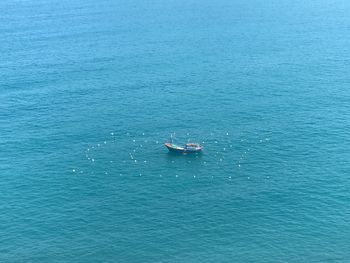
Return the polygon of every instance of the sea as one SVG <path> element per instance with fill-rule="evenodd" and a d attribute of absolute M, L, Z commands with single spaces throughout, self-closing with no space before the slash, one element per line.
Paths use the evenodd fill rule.
<path fill-rule="evenodd" d="M 350 262 L 350 2 L 346 0 L 216 0 L 59 0 L 1 0 L 0 8 L 0 262 L 92 262 L 162 263 L 281 262 L 297 263 L 336 262 Z M 196 141 L 205 147 L 202 155 L 171 155 L 164 146 L 171 134 L 178 145 Z"/>

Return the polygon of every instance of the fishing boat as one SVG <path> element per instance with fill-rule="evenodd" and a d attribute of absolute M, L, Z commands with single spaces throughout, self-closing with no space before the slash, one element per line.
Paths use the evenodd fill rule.
<path fill-rule="evenodd" d="M 202 146 L 197 143 L 188 143 L 184 145 L 186 146 L 180 146 L 173 143 L 165 143 L 165 145 L 168 149 L 170 152 L 181 153 L 187 154 L 188 153 L 198 153 L 202 152 L 203 148 L 203 146 Z"/>
<path fill-rule="evenodd" d="M 183 154 L 192 153 L 198 153 L 202 152 L 203 148 L 204 147 L 197 143 L 188 143 L 183 146 L 178 145 L 174 143 L 173 142 L 173 137 L 171 134 L 170 142 L 166 143 L 165 144 L 165 145 L 168 149 L 170 152 Z"/>

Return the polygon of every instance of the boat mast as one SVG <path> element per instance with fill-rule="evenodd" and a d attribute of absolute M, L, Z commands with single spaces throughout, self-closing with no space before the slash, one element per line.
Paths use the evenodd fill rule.
<path fill-rule="evenodd" d="M 175 132 L 173 133 L 171 133 L 170 138 L 170 143 L 173 144 L 173 140 L 175 139 L 173 139 L 175 136 Z M 174 133 L 174 137 L 173 135 Z"/>

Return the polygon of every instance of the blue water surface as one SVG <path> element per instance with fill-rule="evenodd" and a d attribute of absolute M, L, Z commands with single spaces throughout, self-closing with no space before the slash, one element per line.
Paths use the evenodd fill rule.
<path fill-rule="evenodd" d="M 345 0 L 326 1 L 274 0 L 220 0 L 216 1 L 174 0 L 117 0 L 74 0 L 3 0 L 0 4 L 0 175 L 0 262 L 350 262 L 350 110 L 350 2 Z M 163 144 L 174 131 L 178 143 L 199 142 L 206 148 L 202 156 L 170 156 Z"/>

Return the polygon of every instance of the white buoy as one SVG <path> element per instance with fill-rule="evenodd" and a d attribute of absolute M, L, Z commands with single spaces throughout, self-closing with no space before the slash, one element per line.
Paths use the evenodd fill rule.
<path fill-rule="evenodd" d="M 109 134 L 113 136 L 115 134 L 112 132 Z"/>
<path fill-rule="evenodd" d="M 93 162 L 96 160 L 92 159 L 90 160 Z"/>
<path fill-rule="evenodd" d="M 75 173 L 76 170 L 74 169 L 71 171 Z"/>

